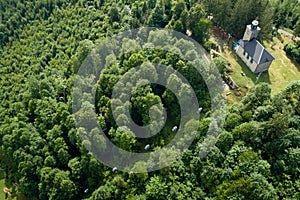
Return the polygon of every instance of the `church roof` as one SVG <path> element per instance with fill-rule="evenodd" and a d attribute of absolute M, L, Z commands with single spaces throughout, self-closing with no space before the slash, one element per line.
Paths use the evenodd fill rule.
<path fill-rule="evenodd" d="M 249 41 L 242 40 L 244 41 L 241 41 L 240 46 L 247 52 L 249 56 L 253 58 L 253 59 L 257 64 L 261 64 L 267 62 L 272 61 L 275 59 L 270 52 L 268 52 L 260 42 L 255 39 L 253 39 Z"/>

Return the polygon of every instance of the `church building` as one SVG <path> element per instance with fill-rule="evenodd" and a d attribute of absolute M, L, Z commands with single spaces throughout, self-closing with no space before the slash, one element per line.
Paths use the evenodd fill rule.
<path fill-rule="evenodd" d="M 244 35 L 242 40 L 239 40 L 238 45 L 236 48 L 236 52 L 237 54 L 243 61 L 253 73 L 260 73 L 268 70 L 273 60 L 275 59 L 270 52 L 268 52 L 260 42 L 256 39 L 261 29 L 258 25 L 260 23 L 256 20 L 254 20 L 251 25 L 247 25 L 246 28 Z"/>

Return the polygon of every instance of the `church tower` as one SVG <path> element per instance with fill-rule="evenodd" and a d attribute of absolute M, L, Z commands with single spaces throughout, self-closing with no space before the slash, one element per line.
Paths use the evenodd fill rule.
<path fill-rule="evenodd" d="M 244 41 L 249 41 L 253 39 L 253 38 L 257 38 L 258 34 L 259 33 L 261 29 L 258 26 L 259 22 L 256 20 L 254 20 L 251 25 L 247 25 L 246 28 L 243 38 Z"/>

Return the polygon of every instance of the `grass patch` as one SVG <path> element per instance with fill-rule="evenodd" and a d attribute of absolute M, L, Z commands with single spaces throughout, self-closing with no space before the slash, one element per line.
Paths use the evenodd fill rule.
<path fill-rule="evenodd" d="M 235 82 L 239 87 L 238 89 L 234 90 L 231 91 L 231 95 L 227 96 L 229 103 L 232 102 L 237 102 L 241 101 L 244 96 L 245 96 L 249 89 L 253 87 L 256 79 L 256 75 L 252 73 L 249 69 L 243 62 L 235 53 L 236 52 L 229 50 L 231 49 L 224 49 L 223 53 L 225 58 L 230 62 L 230 68 L 229 66 L 230 72 L 229 74 Z M 245 76 L 242 76 L 242 72 L 245 73 Z"/>
<path fill-rule="evenodd" d="M 1 188 L 0 195 L 0 199 L 2 200 L 3 199 L 4 200 L 5 198 L 5 193 L 3 192 L 3 188 L 7 186 L 5 186 L 5 181 L 6 180 L 2 179 L 0 181 L 0 190 Z"/>
<path fill-rule="evenodd" d="M 275 94 L 285 89 L 285 88 L 291 81 L 296 80 L 300 80 L 300 68 L 299 64 L 296 63 L 287 56 L 284 50 L 284 45 L 289 42 L 291 42 L 289 38 L 285 36 L 281 35 L 285 43 L 281 43 L 277 38 L 274 38 L 277 44 L 271 48 L 270 49 L 270 44 L 266 42 L 263 42 L 263 44 L 270 52 L 275 58 L 269 70 L 270 82 L 272 90 L 272 93 Z"/>

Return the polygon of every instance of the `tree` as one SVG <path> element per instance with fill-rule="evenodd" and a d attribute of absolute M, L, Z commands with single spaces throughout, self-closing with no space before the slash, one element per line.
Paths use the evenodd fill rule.
<path fill-rule="evenodd" d="M 115 22 L 119 22 L 120 19 L 119 14 L 118 8 L 116 4 L 115 4 L 111 6 L 110 9 L 109 14 L 110 12 L 109 17 L 110 15 L 110 21 L 111 23 Z"/>
<path fill-rule="evenodd" d="M 203 44 L 206 40 L 208 36 L 208 31 L 212 25 L 212 22 L 208 19 L 202 18 L 192 27 L 191 28 L 191 29 L 195 36 L 198 41 Z"/>
<path fill-rule="evenodd" d="M 186 105 L 184 106 L 190 105 L 192 104 L 191 99 L 193 98 L 191 98 L 193 94 L 194 91 L 192 89 L 188 84 L 183 83 L 180 88 L 179 95 L 179 97 L 182 103 L 182 105 Z"/>
<path fill-rule="evenodd" d="M 295 26 L 295 30 L 297 35 L 299 36 L 300 34 L 300 22 L 299 20 Z"/>
<path fill-rule="evenodd" d="M 267 106 L 261 106 L 257 107 L 256 111 L 254 112 L 254 116 L 253 116 L 255 120 L 260 121 L 265 121 L 272 117 L 272 116 L 276 111 L 276 110 L 273 106 L 269 105 L 265 105 Z"/>
<path fill-rule="evenodd" d="M 228 62 L 224 59 L 220 57 L 218 57 L 213 60 L 216 66 L 221 74 L 221 75 L 225 75 L 226 69 L 227 71 Z"/>
<path fill-rule="evenodd" d="M 257 17 L 260 23 L 262 38 L 272 27 L 272 7 L 276 8 L 275 17 L 276 27 L 286 27 L 294 30 L 299 20 L 299 3 L 293 0 L 276 1 L 280 4 L 267 4 L 267 0 L 187 1 L 156 0 L 146 1 L 124 0 L 116 2 L 107 1 L 59 0 L 51 1 L 47 0 L 35 1 L 0 0 L 0 86 L 0 163 L 5 172 L 7 183 L 17 185 L 13 190 L 14 194 L 21 193 L 31 199 L 224 199 L 299 199 L 299 170 L 300 86 L 299 82 L 292 83 L 281 93 L 272 97 L 268 86 L 257 85 L 240 104 L 229 107 L 225 127 L 218 139 L 210 135 L 206 141 L 207 129 L 217 130 L 217 123 L 210 115 L 210 96 L 205 83 L 193 65 L 198 65 L 206 73 L 210 72 L 210 65 L 197 58 L 198 53 L 191 42 L 175 39 L 170 32 L 161 30 L 148 32 L 143 29 L 138 32 L 136 41 L 131 33 L 123 41 L 110 40 L 104 48 L 97 46 L 108 36 L 152 23 L 160 27 L 167 26 L 184 33 L 188 27 L 193 31 L 193 38 L 203 42 L 207 41 L 207 16 L 212 14 L 214 23 L 222 26 L 228 32 L 243 34 L 245 26 Z M 181 127 L 187 135 L 176 142 L 184 142 L 198 128 L 195 139 L 190 147 L 182 156 L 172 149 L 158 155 L 151 154 L 148 163 L 137 162 L 132 170 L 143 171 L 151 169 L 153 165 L 166 166 L 171 158 L 177 158 L 171 165 L 160 170 L 142 174 L 124 173 L 120 170 L 116 173 L 92 156 L 107 149 L 105 136 L 122 148 L 132 151 L 152 152 L 173 140 L 172 127 L 179 124 L 181 119 L 180 106 L 173 92 L 178 94 L 188 104 L 188 97 L 191 93 L 187 86 L 176 76 L 171 68 L 183 75 L 191 85 L 203 109 L 198 120 L 190 120 Z M 130 121 L 130 117 L 139 125 L 149 125 L 150 130 L 157 135 L 146 140 L 138 138 L 124 126 Z M 87 72 L 96 74 L 83 79 L 74 79 L 78 69 L 87 70 L 84 66 L 89 63 L 84 59 L 88 56 L 100 62 Z M 155 81 L 163 78 L 150 63 L 167 65 L 162 74 L 168 78 L 166 87 L 147 83 L 147 77 Z M 295 59 L 299 57 L 298 42 L 293 45 L 287 45 L 286 49 Z M 94 87 L 96 79 L 100 75 L 94 100 L 89 94 Z M 94 120 L 91 129 L 78 126 L 89 124 L 92 116 Z M 115 156 L 113 161 L 122 162 L 129 158 Z M 138 44 L 140 40 L 148 42 L 143 48 Z M 209 82 L 214 83 L 214 76 L 206 76 Z M 117 118 L 112 115 L 112 106 L 116 108 Z M 112 91 L 121 93 L 119 97 L 112 97 Z M 168 118 L 164 121 L 164 106 L 168 113 Z M 105 135 L 96 127 L 96 121 L 101 126 Z M 145 144 L 151 144 L 151 149 L 144 150 Z M 195 61 L 187 63 L 181 56 Z M 101 66 L 107 64 L 106 69 L 100 73 Z M 74 81 L 81 85 L 77 88 L 73 88 Z M 224 71 L 224 65 L 222 61 L 219 68 Z M 124 122 L 120 128 L 116 121 Z M 129 116 L 124 115 L 124 111 L 129 111 Z M 95 51 L 89 52 L 95 47 L 99 47 Z M 101 55 L 107 56 L 99 61 Z M 141 65 L 140 70 L 134 68 Z M 78 97 L 77 101 L 71 97 Z M 119 54 L 114 50 L 120 50 Z"/>
<path fill-rule="evenodd" d="M 185 9 L 186 11 L 186 2 L 185 4 L 184 0 L 180 0 L 178 1 L 173 1 L 172 12 L 173 17 L 176 21 L 177 20 L 181 17 L 180 16 Z"/>
<path fill-rule="evenodd" d="M 286 173 L 288 174 L 290 174 L 294 177 L 299 177 L 300 172 L 299 170 L 300 152 L 300 148 L 288 148 L 287 150 L 286 148 L 285 154 L 282 155 L 284 162 L 285 160 L 286 168 Z"/>
<path fill-rule="evenodd" d="M 247 177 L 242 177 L 238 179 L 235 180 L 225 181 L 219 186 L 217 192 L 216 190 L 217 199 L 235 199 L 246 200 L 249 195 L 251 190 L 249 177 L 245 176 Z"/>
<path fill-rule="evenodd" d="M 91 40 L 85 39 L 87 40 L 80 41 L 79 44 L 77 51 L 77 54 L 75 58 L 74 56 L 73 72 L 77 73 L 78 69 L 80 68 L 81 64 L 85 58 L 86 58 L 88 54 L 94 46 L 93 42 Z"/>
<path fill-rule="evenodd" d="M 290 29 L 294 29 L 297 33 L 297 29 L 299 22 L 299 15 L 300 7 L 297 1 L 289 0 L 286 0 L 282 1 L 278 1 L 272 2 L 273 6 L 275 9 L 275 17 L 274 15 L 276 26 L 277 28 L 281 27 L 285 27 Z"/>
<path fill-rule="evenodd" d="M 142 90 L 141 88 L 137 89 L 136 93 L 132 96 L 131 100 L 132 104 L 132 108 L 131 109 L 136 111 L 136 113 L 133 113 L 133 116 L 137 123 L 146 125 L 150 122 L 149 111 L 152 106 L 157 105 L 163 105 L 159 96 L 155 95 L 151 92 L 150 93 L 151 90 L 149 86 L 146 86 L 147 89 L 148 87 L 148 93 L 147 90 Z"/>
<path fill-rule="evenodd" d="M 262 138 L 264 137 L 261 130 L 260 129 L 259 124 L 256 124 L 258 123 L 251 121 L 253 122 L 249 122 L 243 123 L 233 129 L 232 133 L 235 140 L 241 140 L 245 142 L 247 144 L 249 144 L 254 147 L 258 147 L 261 143 L 263 139 Z"/>
<path fill-rule="evenodd" d="M 188 19 L 188 25 L 189 27 L 193 27 L 194 25 L 198 23 L 201 18 L 205 18 L 206 17 L 206 13 L 204 9 L 204 6 L 201 4 L 194 4 L 196 5 L 192 6 L 188 13 L 189 14 Z"/>
<path fill-rule="evenodd" d="M 260 84 L 256 85 L 254 89 L 249 92 L 246 96 L 243 101 L 244 104 L 250 104 L 249 106 L 251 109 L 250 105 L 254 106 L 255 105 L 262 105 L 271 99 L 271 89 L 269 85 L 270 84 L 264 83 L 258 83 Z"/>
<path fill-rule="evenodd" d="M 272 32 L 274 25 L 274 11 L 272 7 L 271 5 L 270 7 L 270 3 L 267 3 L 266 8 L 261 15 L 259 19 L 260 23 L 260 25 L 258 26 L 262 27 L 261 32 L 259 34 L 259 38 L 264 39 L 262 40 L 266 39 L 271 40 L 271 35 L 270 33 Z"/>
<path fill-rule="evenodd" d="M 147 198 L 156 199 L 165 199 L 168 191 L 168 187 L 166 183 L 164 182 L 160 176 L 153 176 L 155 177 L 151 177 L 149 181 L 146 185 L 146 194 Z"/>
<path fill-rule="evenodd" d="M 239 115 L 235 113 L 230 113 L 227 117 L 225 122 L 224 124 L 224 128 L 229 131 L 233 129 L 237 126 L 242 122 L 242 117 Z"/>
<path fill-rule="evenodd" d="M 60 162 L 64 165 L 66 165 L 68 163 L 70 156 L 68 152 L 65 148 L 60 148 L 57 153 L 57 156 Z"/>
<path fill-rule="evenodd" d="M 163 47 L 168 45 L 172 45 L 174 42 L 174 37 L 168 31 L 164 30 L 160 30 L 156 31 L 150 31 L 149 36 L 147 39 L 148 42 L 151 43 L 157 47 Z"/>
<path fill-rule="evenodd" d="M 294 59 L 295 59 L 296 62 L 300 63 L 300 52 L 299 48 L 300 46 L 300 42 L 296 42 L 295 44 L 293 43 L 287 43 L 284 47 L 284 49 L 288 55 L 292 57 Z"/>
<path fill-rule="evenodd" d="M 144 56 L 138 53 L 135 53 L 131 55 L 128 60 L 128 64 L 126 64 L 130 67 L 129 68 L 137 67 L 141 66 L 141 65 L 145 59 Z"/>
<path fill-rule="evenodd" d="M 289 124 L 288 120 L 288 116 L 284 114 L 278 113 L 274 113 L 276 114 L 273 114 L 272 118 L 268 121 L 267 126 L 268 130 L 267 132 L 268 134 L 266 140 L 271 140 L 280 137 L 285 134 L 288 128 Z"/>
<path fill-rule="evenodd" d="M 166 25 L 164 13 L 163 7 L 158 3 L 157 3 L 154 9 L 150 15 L 148 20 L 148 24 L 151 26 L 156 27 L 164 27 Z"/>
<path fill-rule="evenodd" d="M 247 198 L 255 200 L 255 199 L 259 199 L 274 200 L 279 199 L 275 189 L 272 184 L 268 182 L 267 178 L 260 174 L 256 173 L 252 173 L 250 176 L 251 188 L 252 186 L 253 191 L 249 197 Z"/>
<path fill-rule="evenodd" d="M 269 16 L 270 14 L 269 10 L 272 9 L 267 0 L 261 0 L 257 1 L 253 0 L 247 1 L 241 0 L 237 0 L 232 11 L 232 12 L 230 20 L 230 25 L 227 29 L 231 33 L 235 35 L 240 39 L 243 35 L 245 28 L 246 25 L 251 23 L 254 19 L 259 18 L 265 18 Z M 262 25 L 271 23 L 272 25 L 272 21 L 270 22 L 262 22 Z M 270 25 L 266 26 L 266 31 L 272 31 L 268 28 L 269 26 Z M 261 26 L 262 31 L 263 30 L 265 26 Z M 266 13 L 265 15 L 263 14 Z"/>
<path fill-rule="evenodd" d="M 229 151 L 232 146 L 233 142 L 233 138 L 232 134 L 226 131 L 225 131 L 220 134 L 217 142 L 216 145 L 223 153 L 227 153 Z"/>
<path fill-rule="evenodd" d="M 140 191 L 144 191 L 144 184 L 148 178 L 148 173 L 146 172 L 142 173 L 130 173 L 129 175 L 130 181 L 132 186 L 137 188 Z M 139 171 L 147 171 L 147 166 L 145 162 L 139 161 L 140 162 L 136 162 L 132 170 L 136 172 Z"/>
<path fill-rule="evenodd" d="M 66 199 L 71 199 L 76 197 L 77 191 L 75 184 L 69 179 L 69 173 L 58 169 L 51 169 L 50 167 L 46 167 L 41 169 L 40 175 L 41 177 L 41 182 L 37 185 L 39 185 L 39 197 L 43 199 L 57 199 L 61 200 Z"/>
<path fill-rule="evenodd" d="M 232 1 L 230 0 L 226 0 L 222 1 L 222 0 L 220 1 L 213 1 L 215 5 L 215 8 L 211 8 L 212 10 L 214 19 L 218 22 L 218 24 L 227 29 L 228 31 L 230 27 L 228 27 L 228 25 L 232 11 Z"/>
<path fill-rule="evenodd" d="M 118 145 L 121 148 L 125 150 L 132 150 L 135 145 L 137 142 L 137 141 L 133 132 L 130 130 L 123 127 L 118 127 L 117 130 L 111 129 L 110 130 L 108 134 L 112 137 L 112 141 Z"/>

